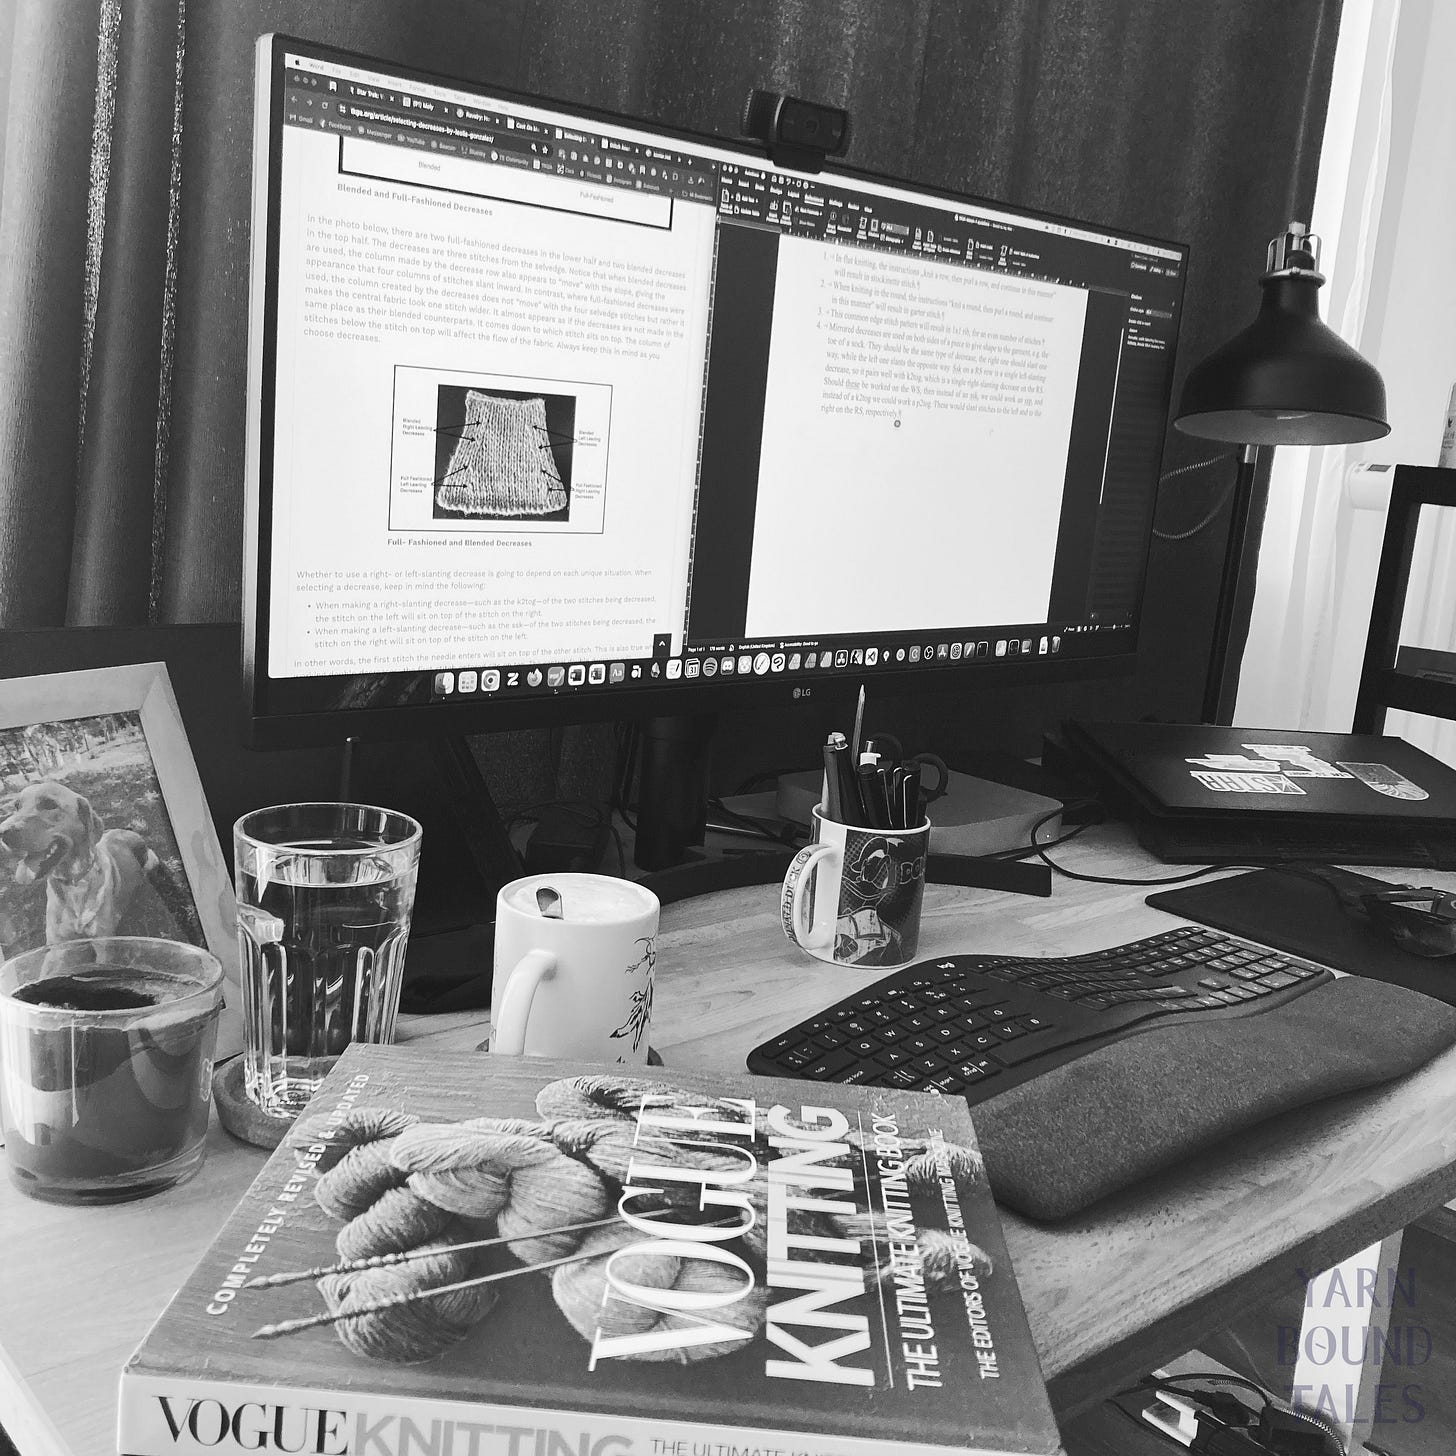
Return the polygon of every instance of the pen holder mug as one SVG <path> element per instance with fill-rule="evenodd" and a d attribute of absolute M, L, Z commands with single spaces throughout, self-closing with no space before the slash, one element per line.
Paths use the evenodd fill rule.
<path fill-rule="evenodd" d="M 505 885 L 497 896 L 490 1051 L 496 1054 L 574 1058 L 639 1066 L 647 1064 L 659 911 L 658 898 L 649 890 L 624 878 L 584 873 L 551 873 L 525 877 Z"/>
<path fill-rule="evenodd" d="M 827 818 L 821 806 L 813 807 L 813 840 L 792 860 L 782 885 L 781 908 L 784 933 L 807 953 L 834 964 L 893 968 L 910 963 L 916 957 L 931 823 L 928 819 L 911 830 L 882 830 L 846 825 Z"/>

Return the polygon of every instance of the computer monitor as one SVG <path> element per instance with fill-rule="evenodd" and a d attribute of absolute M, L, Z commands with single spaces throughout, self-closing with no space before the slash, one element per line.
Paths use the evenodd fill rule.
<path fill-rule="evenodd" d="M 653 718 L 868 689 L 876 694 L 1129 673 L 1133 664 L 1187 256 L 1176 244 L 830 166 L 811 174 L 767 161 L 761 144 L 710 138 L 407 69 L 273 35 L 258 45 L 251 313 L 244 669 L 250 737 L 256 746 L 462 733 L 571 721 Z"/>

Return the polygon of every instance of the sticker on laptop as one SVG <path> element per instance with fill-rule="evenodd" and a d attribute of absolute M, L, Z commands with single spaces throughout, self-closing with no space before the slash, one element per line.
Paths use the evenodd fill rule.
<path fill-rule="evenodd" d="M 1406 801 L 1416 801 L 1429 799 L 1429 793 L 1392 768 L 1382 763 L 1364 763 L 1342 762 L 1338 766 L 1375 791 L 1390 798 Z"/>
<path fill-rule="evenodd" d="M 1208 753 L 1198 757 L 1186 758 L 1186 762 L 1194 767 L 1217 772 L 1248 773 L 1278 773 L 1280 766 L 1276 760 L 1250 757 L 1243 754 Z"/>
<path fill-rule="evenodd" d="M 1242 771 L 1234 772 L 1216 771 L 1196 768 L 1191 772 L 1194 779 L 1212 791 L 1222 793 L 1305 795 L 1305 791 L 1284 774 Z"/>
<path fill-rule="evenodd" d="M 1240 746 L 1263 759 L 1273 760 L 1289 778 L 1343 779 L 1349 776 L 1338 766 L 1321 758 L 1306 745 L 1275 743 L 1247 743 Z"/>

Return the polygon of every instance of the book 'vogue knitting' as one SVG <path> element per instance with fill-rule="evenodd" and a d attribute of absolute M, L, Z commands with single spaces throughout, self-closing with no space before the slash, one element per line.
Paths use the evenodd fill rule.
<path fill-rule="evenodd" d="M 1060 1445 L 964 1102 L 879 1089 L 675 1073 L 625 1077 L 606 1067 L 500 1056 L 442 1057 L 391 1047 L 351 1046 L 122 1374 L 119 1445 L 122 1456 L 257 1452 L 310 1456 L 861 1456 L 874 1452 L 1057 1452 Z"/>

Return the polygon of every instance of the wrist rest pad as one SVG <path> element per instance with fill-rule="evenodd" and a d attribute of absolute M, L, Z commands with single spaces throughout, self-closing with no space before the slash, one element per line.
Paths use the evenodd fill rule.
<path fill-rule="evenodd" d="M 1400 986 L 1348 975 L 1318 986 L 1291 1001 L 1256 1015 L 1157 1026 L 1108 1044 L 973 1107 L 972 1119 L 997 1201 L 1036 1220 L 1065 1219 L 1100 1199 L 1271 1117 L 1331 1096 L 1379 1084 L 1413 1072 L 1456 1040 L 1456 1008 Z"/>

